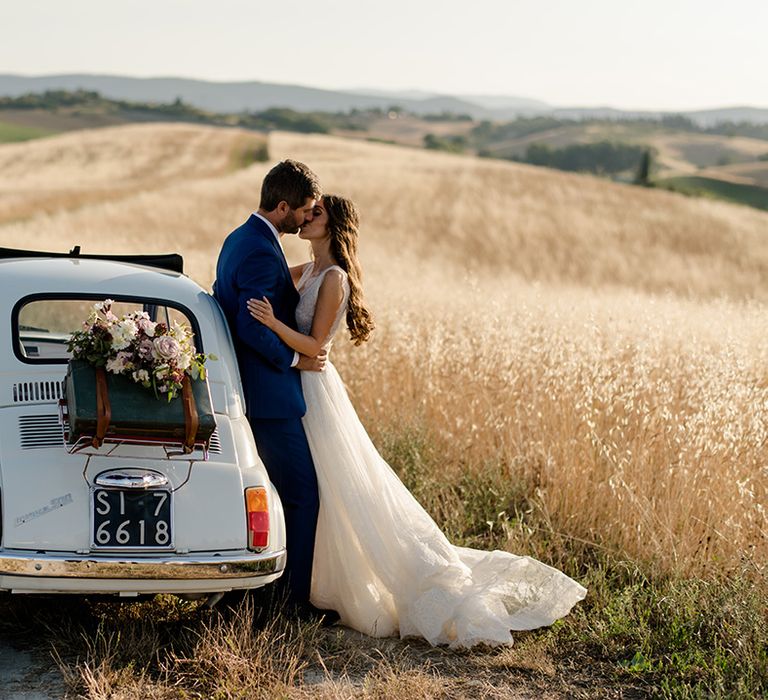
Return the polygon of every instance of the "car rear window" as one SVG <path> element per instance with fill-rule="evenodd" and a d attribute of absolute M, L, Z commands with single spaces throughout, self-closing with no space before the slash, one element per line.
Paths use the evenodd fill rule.
<path fill-rule="evenodd" d="M 70 357 L 67 345 L 73 331 L 80 329 L 91 312 L 93 305 L 104 298 L 56 298 L 37 297 L 18 303 L 13 314 L 15 353 L 20 360 L 32 363 L 66 363 Z M 133 299 L 129 300 L 115 299 L 111 311 L 117 316 L 138 311 L 146 311 L 152 320 L 170 325 L 176 323 L 190 326 L 195 333 L 196 348 L 201 349 L 197 330 L 197 324 L 192 314 L 166 301 Z"/>

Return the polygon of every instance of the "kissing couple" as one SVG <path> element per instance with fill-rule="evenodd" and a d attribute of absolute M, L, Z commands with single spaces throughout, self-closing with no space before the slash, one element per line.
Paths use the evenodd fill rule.
<path fill-rule="evenodd" d="M 344 320 L 355 346 L 369 339 L 374 323 L 363 298 L 361 267 L 357 255 L 359 219 L 355 205 L 344 197 L 322 193 L 316 176 L 305 164 L 287 159 L 272 168 L 263 181 L 258 210 L 225 239 L 218 260 L 213 294 L 223 308 L 234 339 L 245 395 L 247 415 L 259 453 L 284 507 L 288 556 L 286 570 L 274 587 L 292 614 L 304 619 L 336 621 L 371 636 L 418 636 L 433 644 L 467 647 L 480 643 L 509 644 L 512 630 L 526 630 L 548 625 L 567 614 L 587 593 L 583 587 L 559 571 L 529 557 L 453 546 L 376 450 L 353 408 L 341 379 L 328 357 L 333 337 Z M 311 244 L 312 260 L 289 269 L 279 240 L 284 234 L 297 234 Z"/>

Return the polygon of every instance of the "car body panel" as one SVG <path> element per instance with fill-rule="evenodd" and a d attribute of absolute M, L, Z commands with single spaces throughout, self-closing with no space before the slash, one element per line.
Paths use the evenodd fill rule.
<path fill-rule="evenodd" d="M 96 592 L 128 594 L 154 592 L 199 593 L 254 587 L 271 582 L 281 574 L 285 559 L 285 536 L 282 507 L 258 454 L 246 417 L 238 368 L 228 327 L 217 302 L 198 285 L 181 274 L 113 260 L 21 257 L 0 260 L 0 277 L 4 292 L 0 301 L 0 498 L 2 530 L 0 536 L 0 589 L 31 592 Z M 106 443 L 98 449 L 89 445 L 75 452 L 65 446 L 59 404 L 67 364 L 23 357 L 15 330 L 15 319 L 24 301 L 70 297 L 81 299 L 157 300 L 182 309 L 197 327 L 199 350 L 216 356 L 205 365 L 217 427 L 207 455 L 200 448 L 186 455 L 170 447 Z M 140 548 L 102 547 L 94 542 L 93 495 L 98 475 L 123 469 L 146 470 L 163 476 L 172 495 L 172 542 L 161 551 Z M 256 486 L 267 488 L 270 514 L 269 546 L 261 552 L 248 551 L 244 489 Z M 223 572 L 216 569 L 218 558 L 232 562 Z"/>

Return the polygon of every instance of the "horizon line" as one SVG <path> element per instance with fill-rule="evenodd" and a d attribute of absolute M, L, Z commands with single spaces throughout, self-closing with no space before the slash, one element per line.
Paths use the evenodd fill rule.
<path fill-rule="evenodd" d="M 191 81 L 222 85 L 257 84 L 299 88 L 324 92 L 330 92 L 359 94 L 371 90 L 385 95 L 370 94 L 374 97 L 387 97 L 386 93 L 421 93 L 429 96 L 409 99 L 422 100 L 438 98 L 448 98 L 470 100 L 474 98 L 511 99 L 528 100 L 546 105 L 542 110 L 612 110 L 624 112 L 644 112 L 674 115 L 685 112 L 703 112 L 742 109 L 768 110 L 768 106 L 759 106 L 747 103 L 721 104 L 716 106 L 687 108 L 623 107 L 619 107 L 607 103 L 599 104 L 577 104 L 559 105 L 542 98 L 506 93 L 439 92 L 422 88 L 336 87 L 322 87 L 298 83 L 270 81 L 255 78 L 249 79 L 218 79 L 195 77 L 180 75 L 134 75 L 123 73 L 95 72 L 88 70 L 44 73 L 25 73 L 0 71 L 0 76 L 28 78 L 40 78 L 81 76 L 130 79 L 135 80 L 176 80 Z M 486 109 L 504 111 L 504 107 Z"/>

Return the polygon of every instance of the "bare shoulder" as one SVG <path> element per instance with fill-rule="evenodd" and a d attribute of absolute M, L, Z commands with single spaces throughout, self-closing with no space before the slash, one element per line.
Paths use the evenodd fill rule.
<path fill-rule="evenodd" d="M 342 270 L 334 267 L 326 271 L 321 284 L 321 289 L 327 286 L 331 288 L 335 288 L 342 289 L 344 281 L 346 277 L 346 273 Z"/>
<path fill-rule="evenodd" d="M 323 284 L 327 283 L 328 279 L 332 280 L 331 284 L 341 284 L 346 276 L 346 273 L 341 269 L 337 267 L 334 267 L 327 270 L 324 277 Z"/>

